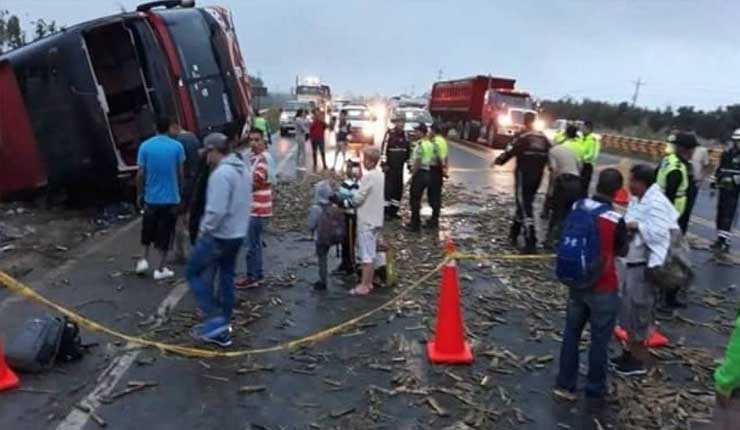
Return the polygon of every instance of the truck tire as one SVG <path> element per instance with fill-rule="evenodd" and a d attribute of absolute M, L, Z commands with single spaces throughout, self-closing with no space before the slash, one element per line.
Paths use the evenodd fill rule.
<path fill-rule="evenodd" d="M 478 126 L 474 124 L 472 124 L 469 128 L 469 140 L 473 142 L 477 143 L 480 135 L 480 126 Z"/>
<path fill-rule="evenodd" d="M 496 133 L 495 126 L 494 128 L 493 124 L 489 124 L 486 128 L 486 142 L 487 146 L 492 147 L 494 146 L 495 139 Z"/>
<path fill-rule="evenodd" d="M 471 139 L 469 139 L 471 131 L 470 128 L 470 123 L 468 122 L 464 122 L 463 124 L 462 137 L 463 140 L 469 141 Z"/>

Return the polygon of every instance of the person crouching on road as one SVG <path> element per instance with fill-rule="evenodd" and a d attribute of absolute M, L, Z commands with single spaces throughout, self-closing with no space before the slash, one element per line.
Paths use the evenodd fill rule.
<path fill-rule="evenodd" d="M 378 241 L 382 230 L 384 218 L 384 190 L 385 182 L 384 173 L 379 169 L 380 151 L 375 147 L 366 147 L 363 152 L 363 164 L 365 171 L 359 183 L 360 187 L 353 201 L 354 205 L 357 209 L 357 221 L 359 257 L 362 263 L 362 271 L 361 282 L 350 293 L 354 295 L 367 295 L 372 291 L 374 278 L 374 262 L 376 258 Z"/>
<path fill-rule="evenodd" d="M 572 209 L 573 205 L 580 197 L 582 193 L 580 174 L 580 167 L 577 155 L 572 149 L 563 145 L 557 145 L 552 148 L 549 153 L 550 181 L 553 185 L 549 202 L 553 212 L 550 217 L 545 247 L 552 249 L 560 238 L 563 223 Z"/>
<path fill-rule="evenodd" d="M 157 135 L 145 141 L 139 148 L 137 160 L 138 169 L 136 181 L 137 189 L 137 205 L 144 208 L 141 236 L 141 242 L 144 247 L 144 257 L 137 262 L 136 273 L 143 276 L 149 269 L 149 251 L 152 244 L 160 253 L 159 267 L 153 271 L 154 280 L 164 280 L 174 276 L 174 272 L 166 266 L 168 250 L 171 246 L 176 227 L 178 207 L 181 202 L 182 189 L 184 185 L 184 164 L 186 160 L 185 151 L 181 143 L 174 139 L 180 132 L 180 125 L 175 119 L 161 118 L 157 122 Z"/>
<path fill-rule="evenodd" d="M 725 253 L 729 253 L 730 249 L 731 232 L 735 220 L 740 194 L 740 128 L 733 132 L 730 143 L 728 148 L 723 151 L 720 159 L 720 163 L 715 174 L 715 179 L 712 183 L 712 189 L 719 189 L 716 216 L 717 239 L 712 245 L 712 249 Z"/>
<path fill-rule="evenodd" d="M 599 176 L 596 193 L 593 198 L 584 200 L 584 204 L 593 209 L 601 208 L 605 211 L 596 217 L 596 225 L 599 237 L 601 260 L 603 264 L 603 271 L 590 290 L 570 290 L 560 358 L 560 368 L 556 384 L 556 390 L 566 390 L 572 395 L 576 389 L 579 370 L 579 347 L 583 330 L 586 324 L 590 324 L 591 338 L 586 393 L 588 400 L 602 400 L 609 392 L 606 384 L 608 365 L 608 345 L 612 336 L 619 310 L 618 282 L 615 257 L 623 257 L 627 254 L 628 241 L 626 225 L 622 217 L 612 209 L 612 201 L 618 190 L 622 189 L 623 181 L 622 173 L 615 169 L 605 169 Z"/>
<path fill-rule="evenodd" d="M 272 215 L 272 188 L 269 178 L 269 166 L 266 156 L 266 145 L 261 131 L 257 129 L 250 129 L 248 136 L 248 142 L 251 152 L 245 161 L 250 167 L 252 178 L 252 199 L 247 236 L 247 251 L 246 256 L 247 270 L 246 277 L 237 282 L 237 288 L 252 288 L 257 286 L 264 280 L 263 243 L 263 237 L 265 229 Z"/>
<path fill-rule="evenodd" d="M 187 265 L 187 280 L 200 308 L 206 316 L 206 321 L 192 328 L 191 335 L 198 340 L 226 347 L 231 345 L 230 326 L 235 301 L 234 294 L 234 275 L 237 256 L 247 231 L 251 201 L 251 179 L 248 167 L 237 154 L 232 153 L 228 139 L 223 134 L 215 133 L 206 137 L 204 141 L 209 165 L 215 167 L 208 180 L 205 212 L 201 222 L 199 235 Z M 219 274 L 219 286 L 218 299 L 214 297 L 214 278 L 213 274 L 216 269 Z"/>
<path fill-rule="evenodd" d="M 411 181 L 410 194 L 411 220 L 406 229 L 412 232 L 420 232 L 421 220 L 420 214 L 421 206 L 421 202 L 425 189 L 429 197 L 430 167 L 433 161 L 434 153 L 434 146 L 427 136 L 427 128 L 425 124 L 419 124 L 415 130 L 417 140 L 416 144 L 409 167 L 412 177 Z"/>
<path fill-rule="evenodd" d="M 339 206 L 343 208 L 345 212 L 345 234 L 341 249 L 341 265 L 333 272 L 336 274 L 351 274 L 355 273 L 356 264 L 355 249 L 357 242 L 357 212 L 354 206 L 354 200 L 359 190 L 359 180 L 361 176 L 361 161 L 358 159 L 350 159 L 347 164 L 346 177 L 342 183 L 337 194 L 337 199 Z"/>
<path fill-rule="evenodd" d="M 632 166 L 629 188 L 633 198 L 629 205 L 625 217 L 630 238 L 628 255 L 624 258 L 625 269 L 621 287 L 622 307 L 620 315 L 620 323 L 627 333 L 629 340 L 620 357 L 612 360 L 611 364 L 616 372 L 623 376 L 641 375 L 646 374 L 650 356 L 645 343 L 655 319 L 657 288 L 647 276 L 647 270 L 664 264 L 672 241 L 672 235 L 678 234 L 678 221 L 679 215 L 672 204 L 664 195 L 659 185 L 655 183 L 655 173 L 652 167 L 642 164 Z"/>
<path fill-rule="evenodd" d="M 516 208 L 515 217 L 510 230 L 509 239 L 512 246 L 516 247 L 519 236 L 523 227 L 526 244 L 524 251 L 527 255 L 535 253 L 537 241 L 534 219 L 534 211 L 533 207 L 534 199 L 541 183 L 545 167 L 549 160 L 550 142 L 542 133 L 534 130 L 535 114 L 529 112 L 524 115 L 524 123 L 525 131 L 514 138 L 504 152 L 495 159 L 494 164 L 501 166 L 516 156 L 517 161 L 515 172 L 515 192 Z"/>
<path fill-rule="evenodd" d="M 314 201 L 309 211 L 307 223 L 308 229 L 315 238 L 316 252 L 318 263 L 319 280 L 314 283 L 314 288 L 318 290 L 325 290 L 327 287 L 328 275 L 327 277 L 328 254 L 332 245 L 324 243 L 324 238 L 319 236 L 319 227 L 322 216 L 326 216 L 327 211 L 331 203 L 332 189 L 327 180 L 322 180 L 314 185 Z"/>

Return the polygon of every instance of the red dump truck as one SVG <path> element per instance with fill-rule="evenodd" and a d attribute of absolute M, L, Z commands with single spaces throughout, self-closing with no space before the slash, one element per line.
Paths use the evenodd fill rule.
<path fill-rule="evenodd" d="M 528 112 L 537 113 L 536 104 L 529 93 L 515 89 L 515 79 L 479 75 L 463 79 L 437 82 L 433 86 L 430 101 L 430 112 L 436 121 L 450 124 L 456 129 L 459 136 L 466 140 L 476 141 L 482 136 L 490 146 L 502 146 L 509 142 L 516 133 L 522 130 L 524 114 Z"/>

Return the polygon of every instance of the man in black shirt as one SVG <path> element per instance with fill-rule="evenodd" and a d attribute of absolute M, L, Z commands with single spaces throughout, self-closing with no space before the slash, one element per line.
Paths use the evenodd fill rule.
<path fill-rule="evenodd" d="M 386 201 L 385 212 L 386 219 L 391 220 L 396 220 L 401 218 L 398 214 L 403 193 L 403 172 L 404 164 L 410 159 L 410 145 L 404 131 L 404 121 L 403 117 L 397 116 L 392 119 L 395 126 L 386 132 L 381 149 L 384 160 L 385 180 L 385 197 Z"/>
<path fill-rule="evenodd" d="M 514 247 L 524 226 L 524 233 L 526 246 L 524 252 L 528 254 L 535 253 L 537 240 L 533 212 L 533 201 L 540 186 L 545 166 L 547 165 L 550 146 L 549 140 L 540 132 L 534 130 L 535 113 L 525 113 L 524 118 L 525 131 L 516 137 L 502 154 L 498 156 L 494 162 L 495 165 L 503 165 L 512 158 L 516 157 L 517 161 L 515 172 L 515 189 L 516 211 L 515 218 L 512 224 L 509 239 Z"/>

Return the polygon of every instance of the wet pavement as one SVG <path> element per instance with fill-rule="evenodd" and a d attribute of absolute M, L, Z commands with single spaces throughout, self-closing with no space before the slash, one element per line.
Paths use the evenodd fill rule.
<path fill-rule="evenodd" d="M 442 429 L 446 428 L 577 429 L 619 428 L 615 404 L 599 415 L 587 413 L 584 403 L 569 404 L 553 399 L 551 388 L 557 368 L 558 335 L 563 323 L 563 289 L 540 273 L 543 262 L 511 264 L 460 262 L 460 278 L 468 336 L 477 357 L 474 365 L 465 367 L 432 366 L 426 361 L 425 344 L 433 332 L 437 283 L 434 279 L 389 308 L 374 314 L 343 333 L 301 348 L 232 359 L 192 359 L 162 354 L 154 350 L 129 349 L 115 339 L 83 331 L 85 343 L 99 342 L 85 359 L 42 375 L 22 376 L 24 390 L 0 394 L 0 428 L 76 430 L 101 428 L 73 405 L 86 402 L 93 404 L 110 429 Z M 193 345 L 186 334 L 194 315 L 194 301 L 182 282 L 158 283 L 129 274 L 138 252 L 138 226 L 136 222 L 76 251 L 70 261 L 53 272 L 35 275 L 27 280 L 37 291 L 94 320 L 121 331 L 175 343 Z M 316 275 L 312 244 L 302 233 L 274 231 L 267 236 L 266 264 L 271 286 L 240 292 L 237 317 L 249 323 L 235 328 L 235 349 L 259 348 L 306 336 L 371 310 L 389 300 L 408 283 L 394 289 L 382 289 L 363 299 L 346 295 L 353 281 L 334 277 L 328 293 L 318 293 L 309 287 Z M 451 144 L 449 182 L 464 186 L 470 194 L 448 205 L 443 214 L 443 233 L 409 238 L 397 225 L 389 225 L 385 235 L 401 242 L 420 241 L 424 259 L 419 268 L 429 269 L 441 259 L 441 237 L 451 232 L 463 252 L 483 251 L 508 227 L 509 218 L 501 215 L 506 199 L 487 201 L 490 195 L 511 196 L 512 165 L 488 168 L 496 152 L 482 148 Z M 740 272 L 735 264 L 716 262 L 710 252 L 693 250 L 698 277 L 689 308 L 681 313 L 685 321 L 667 322 L 661 327 L 678 346 L 667 353 L 702 352 L 707 362 L 720 357 L 727 338 L 727 324 L 738 304 Z M 295 164 L 296 146 L 290 139 L 276 139 L 272 148 L 282 181 L 309 180 L 312 154 L 307 146 L 305 171 Z M 26 318 L 46 311 L 0 291 L 0 333 L 12 333 Z M 702 368 L 693 373 L 673 358 L 662 367 L 673 379 L 673 386 L 687 387 L 710 396 L 709 369 Z M 152 381 L 158 384 L 105 403 L 100 400 L 125 388 L 131 381 Z M 709 220 L 713 212 L 704 194 L 697 214 Z M 695 224 L 692 233 L 711 240 L 711 229 Z M 330 138 L 326 162 L 333 164 L 333 142 Z M 619 164 L 618 157 L 605 156 L 602 165 Z M 495 220 L 472 216 L 480 212 L 496 214 Z M 532 274 L 533 279 L 513 276 L 519 269 Z M 338 263 L 331 252 L 330 268 Z"/>

